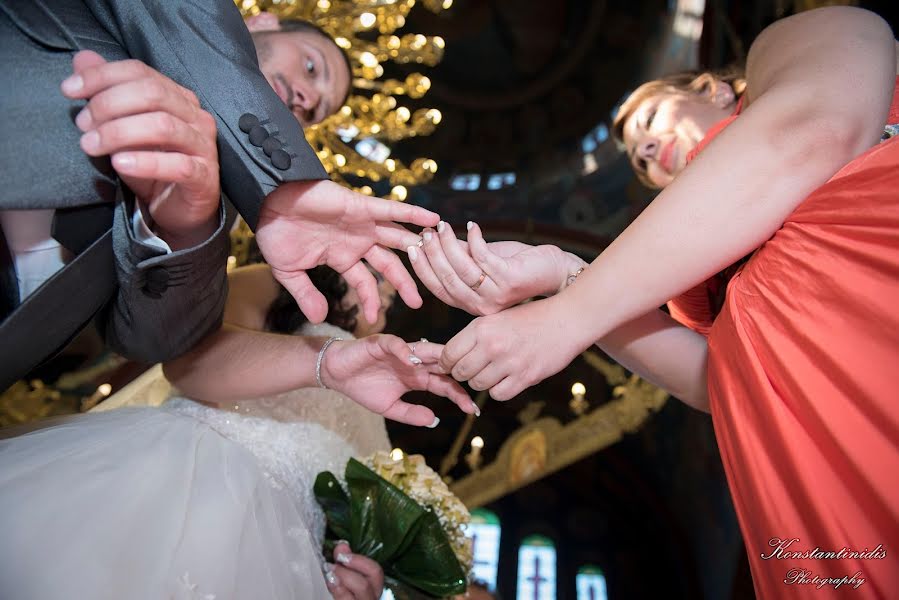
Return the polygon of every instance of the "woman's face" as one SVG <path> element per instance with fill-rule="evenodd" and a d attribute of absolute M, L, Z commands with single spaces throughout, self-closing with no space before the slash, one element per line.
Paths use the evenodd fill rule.
<path fill-rule="evenodd" d="M 629 159 L 635 171 L 642 173 L 659 188 L 667 186 L 685 167 L 688 153 L 695 148 L 714 124 L 727 117 L 733 112 L 734 98 L 732 89 L 725 83 L 719 82 L 714 98 L 705 93 L 664 92 L 649 97 L 640 102 L 625 123 L 623 129 L 623 139 Z"/>
<path fill-rule="evenodd" d="M 386 328 L 386 314 L 394 302 L 396 291 L 392 284 L 383 279 L 379 274 L 374 274 L 378 280 L 378 287 L 381 304 L 376 322 L 372 324 L 368 323 L 363 314 L 361 302 L 355 289 L 349 288 L 343 300 L 344 306 L 348 309 L 354 306 L 358 307 L 358 312 L 356 316 L 356 327 L 352 333 L 356 338 L 360 338 L 370 335 L 380 333 Z"/>

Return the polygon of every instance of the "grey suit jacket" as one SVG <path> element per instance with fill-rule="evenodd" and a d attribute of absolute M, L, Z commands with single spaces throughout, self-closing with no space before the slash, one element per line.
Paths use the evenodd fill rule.
<path fill-rule="evenodd" d="M 5 55 L 0 65 L 0 115 L 4 130 L 0 176 L 0 208 L 69 208 L 116 202 L 113 242 L 117 288 L 98 316 L 113 347 L 130 358 L 150 362 L 169 359 L 185 351 L 220 323 L 226 292 L 225 263 L 228 250 L 228 233 L 223 224 L 211 239 L 197 247 L 167 255 L 134 239 L 127 221 L 134 207 L 128 190 L 121 187 L 108 159 L 91 159 L 80 150 L 74 118 L 84 103 L 67 100 L 59 90 L 59 83 L 71 74 L 71 56 L 80 49 L 93 49 L 108 60 L 139 59 L 195 93 L 204 108 L 216 118 L 223 191 L 253 228 L 265 196 L 283 182 L 326 178 L 326 173 L 305 140 L 301 127 L 261 74 L 251 38 L 232 0 L 0 0 L 0 39 Z M 280 141 L 283 150 L 267 155 L 260 142 L 270 136 Z M 55 326 L 51 323 L 35 323 L 35 328 Z M 85 286 L 95 287 L 91 277 L 86 277 Z"/>

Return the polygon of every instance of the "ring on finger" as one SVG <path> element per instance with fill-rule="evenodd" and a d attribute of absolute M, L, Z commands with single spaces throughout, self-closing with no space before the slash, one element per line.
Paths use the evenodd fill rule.
<path fill-rule="evenodd" d="M 486 273 L 482 271 L 481 275 L 476 283 L 470 286 L 471 290 L 477 291 L 484 281 L 486 279 L 487 275 Z"/>

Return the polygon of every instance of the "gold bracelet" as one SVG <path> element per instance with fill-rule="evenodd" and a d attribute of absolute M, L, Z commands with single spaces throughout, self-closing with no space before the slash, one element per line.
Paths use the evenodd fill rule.
<path fill-rule="evenodd" d="M 585 267 L 581 267 L 574 273 L 568 275 L 566 283 L 566 287 L 572 285 L 576 280 L 579 275 L 584 271 Z"/>

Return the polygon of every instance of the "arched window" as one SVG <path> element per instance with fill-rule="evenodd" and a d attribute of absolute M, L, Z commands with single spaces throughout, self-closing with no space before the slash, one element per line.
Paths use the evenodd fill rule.
<path fill-rule="evenodd" d="M 605 577 L 601 569 L 593 565 L 585 565 L 578 569 L 576 580 L 577 600 L 607 600 L 607 594 Z"/>
<path fill-rule="evenodd" d="M 554 544 L 549 538 L 539 535 L 531 535 L 524 538 L 519 549 L 517 597 L 518 600 L 556 600 L 556 552 Z"/>
<path fill-rule="evenodd" d="M 471 522 L 465 533 L 473 539 L 473 578 L 485 583 L 491 591 L 495 590 L 499 555 L 501 528 L 498 516 L 490 510 L 478 508 L 471 511 Z"/>

